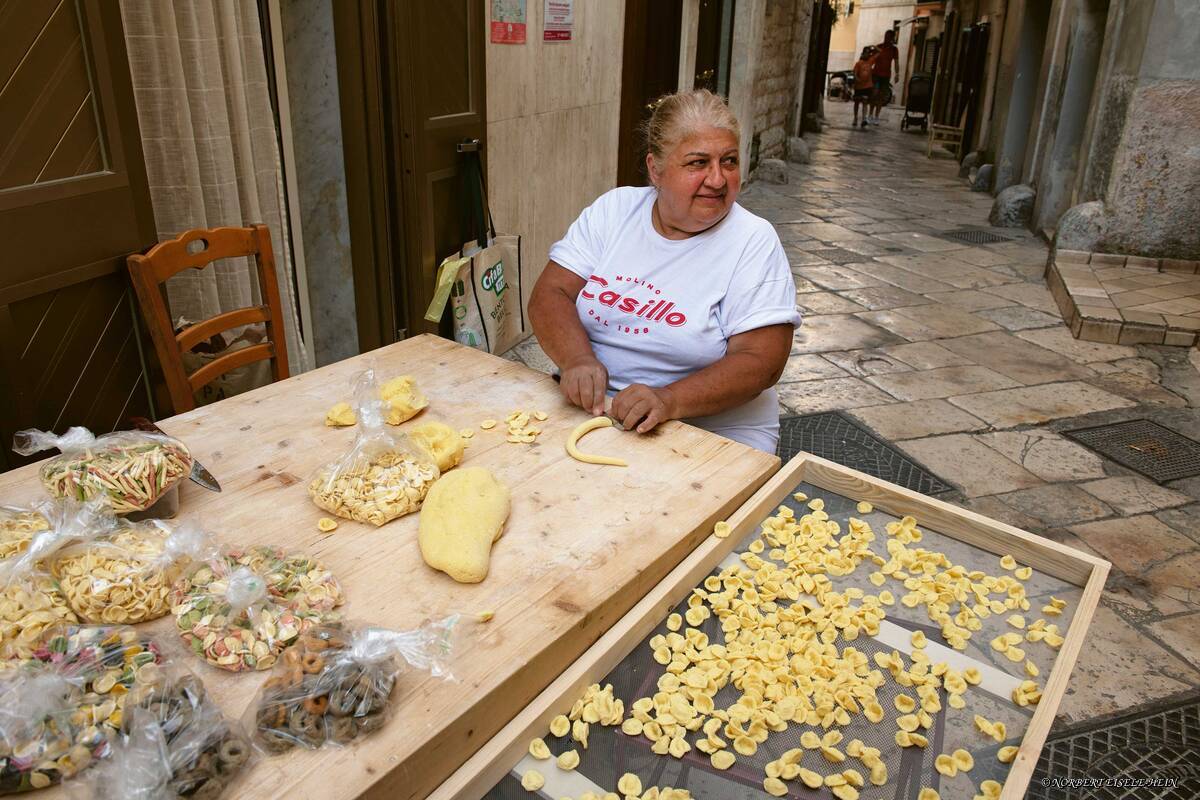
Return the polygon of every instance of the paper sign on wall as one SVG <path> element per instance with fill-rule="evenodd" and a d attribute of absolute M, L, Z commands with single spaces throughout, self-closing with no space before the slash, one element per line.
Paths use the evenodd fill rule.
<path fill-rule="evenodd" d="M 573 19 L 573 0 L 545 0 L 544 17 L 544 33 L 543 40 L 547 42 L 559 42 L 570 41 L 572 37 Z"/>
<path fill-rule="evenodd" d="M 491 42 L 501 44 L 524 44 L 526 40 L 526 0 L 491 0 Z"/>

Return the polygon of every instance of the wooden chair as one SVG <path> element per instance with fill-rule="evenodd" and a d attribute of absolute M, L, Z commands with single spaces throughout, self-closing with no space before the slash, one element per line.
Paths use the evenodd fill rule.
<path fill-rule="evenodd" d="M 956 159 L 961 159 L 962 140 L 966 124 L 968 109 L 964 107 L 957 126 L 953 126 L 941 124 L 930 124 L 927 145 L 927 157 L 932 157 L 935 142 L 951 147 Z"/>
<path fill-rule="evenodd" d="M 196 408 L 195 392 L 231 370 L 261 360 L 271 359 L 274 381 L 289 377 L 288 358 L 269 230 L 265 225 L 257 224 L 247 228 L 227 227 L 186 231 L 177 238 L 159 243 L 144 254 L 130 255 L 127 259 L 128 270 L 161 365 L 175 414 Z M 185 269 L 202 269 L 215 260 L 255 255 L 259 286 L 266 304 L 229 311 L 175 333 L 162 286 L 168 279 Z M 216 334 L 235 327 L 265 322 L 266 341 L 221 355 L 189 375 L 184 367 L 182 354 Z"/>

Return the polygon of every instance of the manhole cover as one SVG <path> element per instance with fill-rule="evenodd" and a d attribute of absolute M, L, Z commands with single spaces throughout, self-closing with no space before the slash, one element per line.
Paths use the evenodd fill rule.
<path fill-rule="evenodd" d="M 973 229 L 960 229 L 945 232 L 940 235 L 944 238 L 970 244 L 987 244 L 1011 241 L 1013 238 L 987 230 Z"/>
<path fill-rule="evenodd" d="M 1097 760 L 1087 772 L 1087 777 L 1102 785 L 1085 788 L 1084 797 L 1101 799 L 1135 797 L 1196 797 L 1196 791 L 1200 789 L 1200 749 L 1180 746 L 1170 742 L 1157 741 L 1123 748 L 1109 753 Z M 1195 782 L 1186 795 L 1181 793 L 1189 781 Z"/>
<path fill-rule="evenodd" d="M 817 414 L 781 418 L 778 454 L 785 463 L 801 450 L 918 492 L 931 495 L 949 491 L 952 487 L 882 440 L 838 412 L 827 412 Z"/>
<path fill-rule="evenodd" d="M 1149 420 L 1140 419 L 1114 424 L 1063 431 L 1063 434 L 1131 469 L 1135 470 L 1160 483 L 1200 474 L 1200 443 Z"/>
<path fill-rule="evenodd" d="M 1035 800 L 1140 800 L 1151 798 L 1165 800 L 1193 800 L 1200 795 L 1200 696 L 1194 694 L 1168 708 L 1143 712 L 1077 731 L 1062 733 L 1048 740 L 1042 752 L 1026 796 Z"/>
<path fill-rule="evenodd" d="M 864 255 L 840 248 L 828 248 L 826 249 L 808 251 L 810 255 L 814 256 L 839 264 L 844 264 L 867 260 Z"/>

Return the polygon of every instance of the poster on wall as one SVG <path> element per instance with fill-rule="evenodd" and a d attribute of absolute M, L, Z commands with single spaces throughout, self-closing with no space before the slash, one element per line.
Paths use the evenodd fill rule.
<path fill-rule="evenodd" d="M 526 0 L 491 0 L 491 42 L 501 44 L 524 44 L 526 40 Z"/>
<path fill-rule="evenodd" d="M 543 41 L 548 42 L 563 42 L 570 41 L 572 37 L 573 19 L 573 0 L 545 0 L 544 19 L 544 30 Z"/>

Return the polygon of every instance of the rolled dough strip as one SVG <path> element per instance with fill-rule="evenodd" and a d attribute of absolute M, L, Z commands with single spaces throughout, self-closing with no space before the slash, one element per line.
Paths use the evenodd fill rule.
<path fill-rule="evenodd" d="M 566 451 L 573 458 L 584 463 L 618 466 L 624 467 L 628 466 L 627 462 L 621 459 L 584 453 L 578 450 L 577 443 L 583 436 L 592 431 L 601 428 L 613 426 L 613 420 L 606 416 L 599 416 L 584 422 L 577 426 L 571 433 L 566 443 Z"/>

